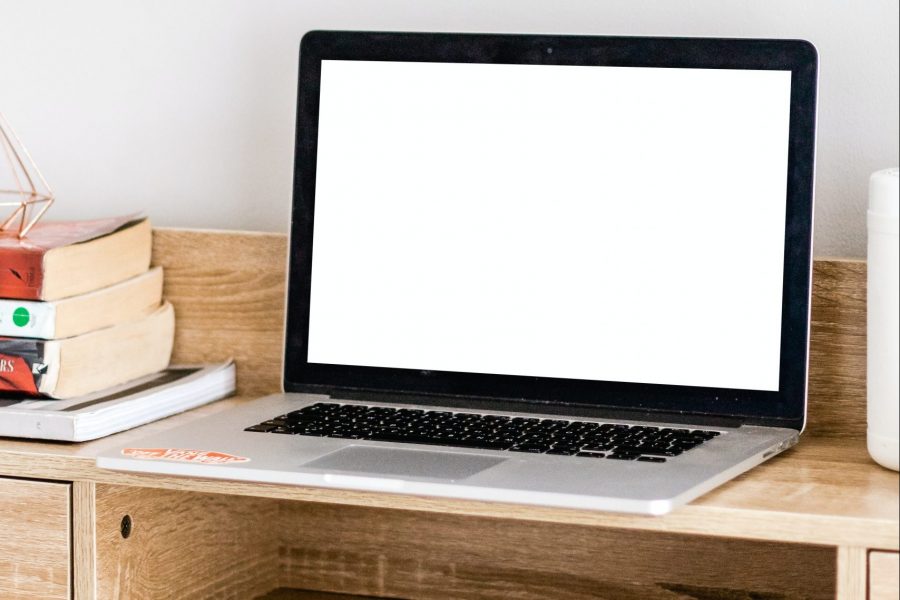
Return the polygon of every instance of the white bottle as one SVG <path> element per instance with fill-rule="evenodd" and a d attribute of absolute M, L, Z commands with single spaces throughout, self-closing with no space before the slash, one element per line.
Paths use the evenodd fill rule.
<path fill-rule="evenodd" d="M 896 471 L 900 462 L 900 238 L 898 234 L 898 218 L 900 214 L 900 187 L 898 183 L 898 168 L 877 171 L 870 177 L 868 220 L 867 363 L 868 452 L 877 463 Z"/>

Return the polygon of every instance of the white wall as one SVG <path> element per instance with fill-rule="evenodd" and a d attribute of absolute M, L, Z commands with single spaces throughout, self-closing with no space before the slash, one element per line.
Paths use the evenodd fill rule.
<path fill-rule="evenodd" d="M 0 108 L 18 131 L 57 193 L 59 202 L 51 214 L 57 218 L 81 218 L 145 210 L 157 225 L 286 231 L 290 204 L 297 51 L 301 33 L 314 28 L 527 32 L 806 38 L 819 47 L 820 61 L 816 255 L 865 256 L 865 206 L 868 173 L 898 164 L 898 0 L 552 0 L 151 0 L 0 0 Z"/>

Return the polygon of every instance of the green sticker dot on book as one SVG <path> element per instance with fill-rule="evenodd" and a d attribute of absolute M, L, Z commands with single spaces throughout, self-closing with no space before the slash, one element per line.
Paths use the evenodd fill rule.
<path fill-rule="evenodd" d="M 25 307 L 19 307 L 14 310 L 12 318 L 14 324 L 19 327 L 23 327 L 29 323 L 30 319 L 30 313 Z"/>

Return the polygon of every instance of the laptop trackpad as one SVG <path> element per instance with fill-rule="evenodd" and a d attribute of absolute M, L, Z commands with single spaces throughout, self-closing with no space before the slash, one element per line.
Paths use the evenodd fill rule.
<path fill-rule="evenodd" d="M 350 446 L 304 464 L 303 466 L 330 471 L 340 471 L 386 475 L 454 480 L 463 479 L 500 463 L 507 459 L 487 456 L 439 452 L 385 448 L 378 448 L 367 446 Z"/>

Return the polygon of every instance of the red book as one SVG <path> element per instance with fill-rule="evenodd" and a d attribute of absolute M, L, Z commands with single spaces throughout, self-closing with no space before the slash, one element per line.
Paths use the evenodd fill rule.
<path fill-rule="evenodd" d="M 19 240 L 15 230 L 0 233 L 0 298 L 11 298 L 27 300 L 54 300 L 85 293 L 114 284 L 146 271 L 150 267 L 151 229 L 148 219 L 132 216 L 84 221 L 42 222 L 35 225 L 25 239 Z"/>
<path fill-rule="evenodd" d="M 19 392 L 32 396 L 39 395 L 37 383 L 42 375 L 33 373 L 32 366 L 25 356 L 16 356 L 0 353 L 0 392 L 12 391 Z M 32 344 L 32 353 L 36 355 L 43 350 L 37 348 L 42 343 L 29 340 L 23 340 Z M 24 346 L 21 350 L 27 350 Z"/>

